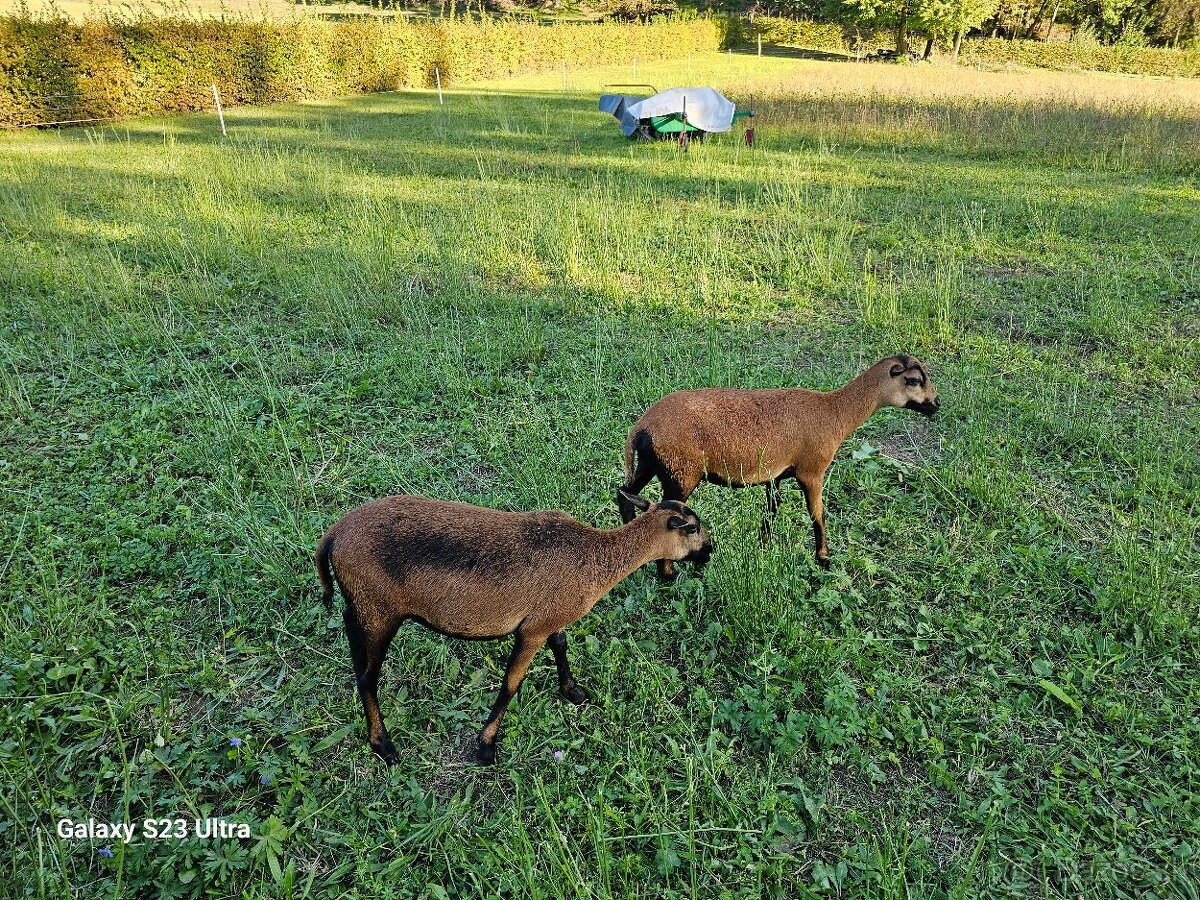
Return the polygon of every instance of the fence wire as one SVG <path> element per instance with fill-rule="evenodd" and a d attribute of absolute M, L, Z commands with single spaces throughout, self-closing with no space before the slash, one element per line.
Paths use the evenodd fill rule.
<path fill-rule="evenodd" d="M 77 93 L 58 93 L 41 95 L 19 94 L 17 99 L 36 108 L 29 111 L 27 115 L 35 115 L 39 118 L 34 121 L 19 121 L 2 123 L 0 127 L 15 129 L 64 126 L 110 121 L 117 116 L 105 116 L 66 118 L 61 115 L 75 113 L 79 108 L 84 95 Z M 40 104 L 49 101 L 58 104 L 44 106 Z"/>

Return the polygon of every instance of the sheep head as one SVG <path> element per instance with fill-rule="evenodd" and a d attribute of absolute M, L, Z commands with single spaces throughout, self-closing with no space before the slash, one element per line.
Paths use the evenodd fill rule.
<path fill-rule="evenodd" d="M 640 520 L 650 520 L 650 524 L 657 527 L 661 559 L 696 563 L 701 569 L 709 562 L 713 549 L 713 542 L 702 522 L 692 509 L 681 502 L 668 499 L 654 505 L 639 495 L 621 491 L 621 495 L 637 510 L 641 512 Z"/>
<path fill-rule="evenodd" d="M 940 400 L 935 387 L 923 364 L 915 358 L 903 353 L 883 361 L 883 365 L 888 369 L 881 389 L 879 406 L 892 406 L 916 411 L 930 418 L 940 409 Z"/>

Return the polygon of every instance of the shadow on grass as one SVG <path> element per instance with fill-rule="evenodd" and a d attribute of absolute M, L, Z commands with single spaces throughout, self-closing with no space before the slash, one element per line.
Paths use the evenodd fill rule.
<path fill-rule="evenodd" d="M 718 84 L 737 104 L 754 108 L 759 154 L 803 152 L 816 145 L 895 158 L 896 152 L 978 163 L 1004 170 L 1072 169 L 1193 174 L 1200 170 L 1200 121 L 1182 110 L 1147 115 L 1145 109 L 1107 108 L 1067 100 L 1014 102 L 1010 97 L 987 101 L 939 98 L 897 98 L 820 96 L 732 89 Z M 562 153 L 591 162 L 633 155 L 661 158 L 650 146 L 622 137 L 614 119 L 596 110 L 597 94 L 521 91 L 492 92 L 462 90 L 447 92 L 445 106 L 439 106 L 432 91 L 397 92 L 268 107 L 231 109 L 226 116 L 233 141 L 241 134 L 299 140 L 320 151 L 320 141 L 304 138 L 315 127 L 353 147 L 386 160 L 398 149 L 434 155 L 467 147 L 489 156 L 497 150 L 529 154 Z M 123 137 L 160 141 L 165 130 L 184 140 L 212 141 L 217 135 L 216 116 L 197 114 L 115 125 L 109 130 Z M 741 142 L 741 124 L 728 134 L 709 136 L 711 146 L 728 148 Z"/>
<path fill-rule="evenodd" d="M 806 60 L 826 62 L 856 62 L 854 57 L 840 52 L 801 48 L 785 45 L 763 42 L 760 54 L 756 44 L 741 45 L 733 48 L 733 54 L 740 56 L 759 56 L 779 59 Z"/>
<path fill-rule="evenodd" d="M 1087 194 L 1053 190 L 1060 171 L 1028 171 L 1029 152 L 973 163 L 931 140 L 923 168 L 900 156 L 890 135 L 863 136 L 851 155 L 819 151 L 800 114 L 754 154 L 717 141 L 684 157 L 665 146 L 627 143 L 586 96 L 452 95 L 447 111 L 419 93 L 236 112 L 224 145 L 213 122 L 179 119 L 176 146 L 154 127 L 128 130 L 131 145 L 22 156 L 0 196 L 18 267 L 0 276 L 16 317 L 55 317 L 61 328 L 14 330 L 26 418 L 15 418 L 8 516 L 16 582 L 37 618 L 8 630 L 7 656 L 72 662 L 80 633 L 108 641 L 112 683 L 129 683 L 111 661 L 141 660 L 152 688 L 119 713 L 126 734 L 143 734 L 160 685 L 178 685 L 183 662 L 222 660 L 198 687 L 238 685 L 208 719 L 172 711 L 172 747 L 223 738 L 210 763 L 186 763 L 181 780 L 225 808 L 250 808 L 262 798 L 204 780 L 228 769 L 223 734 L 285 735 L 320 761 L 317 737 L 344 723 L 362 759 L 358 708 L 339 686 L 350 671 L 342 641 L 315 603 L 309 548 L 324 526 L 362 498 L 412 490 L 512 509 L 563 507 L 594 524 L 614 524 L 621 441 L 634 416 L 667 389 L 716 385 L 833 387 L 899 343 L 898 326 L 863 323 L 841 293 L 895 274 L 862 265 L 868 249 L 905 263 L 937 241 L 938 216 L 986 197 L 1004 211 L 932 258 L 1045 252 L 1062 274 L 1029 303 L 1064 311 L 1073 299 L 1070 270 L 1100 262 L 1069 242 L 1077 225 L 1108 255 L 1133 259 L 1149 245 L 1180 251 L 1188 198 L 1164 193 L 1150 229 L 1127 213 L 1142 186 L 1086 170 Z M 929 723 L 955 743 L 930 753 L 928 771 L 1001 772 L 1025 746 L 1024 777 L 995 834 L 1020 848 L 1075 834 L 1073 816 L 1040 804 L 1040 787 L 1058 777 L 1041 749 L 1061 745 L 1078 759 L 1111 741 L 1115 772 L 1153 742 L 1124 736 L 1155 721 L 1166 747 L 1187 739 L 1188 668 L 1159 653 L 1125 667 L 1128 623 L 1155 626 L 1159 596 L 1194 609 L 1190 443 L 1155 395 L 1121 410 L 1125 387 L 1116 367 L 1147 358 L 1144 344 L 1119 346 L 1092 387 L 1073 347 L 1057 357 L 1021 340 L 996 339 L 969 307 L 954 342 L 930 354 L 948 409 L 912 442 L 931 458 L 905 481 L 843 453 L 828 486 L 838 581 L 811 573 L 803 502 L 791 491 L 780 527 L 802 546 L 753 550 L 762 494 L 702 488 L 695 502 L 726 541 L 700 592 L 690 581 L 661 597 L 636 576 L 574 630 L 616 727 L 588 746 L 605 765 L 634 769 L 624 733 L 666 737 L 654 766 L 667 766 L 707 738 L 716 708 L 734 711 L 712 733 L 736 733 L 721 767 L 785 759 L 814 786 L 825 768 L 841 779 L 838 822 L 865 822 L 902 777 L 867 784 L 836 756 L 863 744 L 861 760 L 887 767 L 908 753 L 888 730 L 826 746 L 802 731 L 774 742 L 796 708 L 839 721 Z M 398 780 L 428 780 L 421 753 L 472 732 L 493 681 L 465 686 L 501 649 L 452 645 L 410 627 L 398 636 L 388 675 L 406 679 L 408 713 L 388 717 L 408 754 Z M 63 796 L 112 752 L 19 728 L 24 759 L 68 747 L 45 781 Z M 1094 675 L 1085 713 L 1069 719 L 1022 674 L 1040 657 Z M 545 673 L 521 693 L 521 726 L 505 733 L 510 760 L 535 759 L 559 713 L 540 714 Z M 807 318 L 788 268 L 812 278 L 826 261 L 815 235 L 846 255 L 819 315 Z M 734 824 L 781 783 L 772 761 L 762 782 L 746 779 L 731 804 L 698 809 L 699 820 Z M 1178 845 L 1187 823 L 1147 816 L 1131 834 L 1130 859 Z M 1174 768 L 1122 775 L 1129 796 L 1162 796 L 1182 783 L 1183 755 L 1163 755 Z M 708 287 L 642 280 L 631 260 L 658 258 L 670 269 L 691 262 Z M 976 798 L 940 812 L 971 848 L 988 839 Z M 914 420 L 887 412 L 859 436 L 878 445 Z M 1008 741 L 990 760 L 955 762 L 960 748 L 994 745 L 998 726 Z M 739 310 L 737 264 L 748 266 L 760 306 Z M 910 820 L 929 816 L 926 768 L 905 777 L 921 799 Z M 638 820 L 610 817 L 631 848 L 646 837 Z M 226 642 L 232 627 L 274 638 L 262 648 Z M 768 648 L 791 660 L 778 672 L 746 661 Z M 47 694 L 44 665 L 19 684 L 29 698 Z M 1105 823 L 1107 813 L 1082 780 L 1080 807 Z M 630 234 L 610 225 L 639 203 L 647 207 Z M 167 783 L 149 768 L 137 783 L 143 797 Z M 329 828 L 365 820 L 356 798 Z M 599 266 L 619 270 L 603 289 L 586 282 Z M 1034 273 L 1013 273 L 1017 295 L 1039 286 Z M 547 778 L 550 802 L 581 794 Z M 648 699 L 635 691 L 676 670 Z M 589 762 L 588 783 L 603 783 L 607 769 Z M 1041 215 L 1054 221 L 1047 235 L 1026 224 Z M 29 491 L 28 531 L 15 497 Z M 672 784 L 691 785 L 691 756 Z M 149 869 L 149 857 L 131 857 L 129 872 Z M 767 694 L 785 676 L 795 693 Z M 646 890 L 641 872 L 619 890 Z M 837 208 L 837 188 L 856 195 Z"/>

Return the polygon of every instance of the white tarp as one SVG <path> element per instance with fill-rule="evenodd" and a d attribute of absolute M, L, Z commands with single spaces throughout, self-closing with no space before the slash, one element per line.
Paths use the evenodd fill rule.
<path fill-rule="evenodd" d="M 624 95 L 603 95 L 600 99 L 599 107 L 601 111 L 612 114 L 620 121 L 622 130 L 626 136 L 632 135 L 642 120 L 653 117 L 683 113 L 685 97 L 688 124 L 706 132 L 726 132 L 731 130 L 736 106 L 715 89 L 702 87 L 670 88 L 645 99 Z"/>

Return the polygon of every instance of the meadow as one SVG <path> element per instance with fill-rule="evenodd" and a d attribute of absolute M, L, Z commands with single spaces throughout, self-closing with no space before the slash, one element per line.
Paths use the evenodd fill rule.
<path fill-rule="evenodd" d="M 732 134 L 690 147 L 628 142 L 594 104 L 602 84 L 635 80 L 625 68 L 499 81 L 436 94 L 422 90 L 226 112 L 227 139 L 209 114 L 0 137 L 0 528 L 0 767 L 0 880 L 11 897 L 1200 897 L 1200 453 L 1200 83 L 1186 81 L 819 62 L 782 52 L 762 58 L 717 53 L 639 68 L 637 81 L 713 84 L 758 113 L 756 147 Z M 540 655 L 506 718 L 497 767 L 467 763 L 509 650 L 506 643 L 451 642 L 413 625 L 401 629 L 384 668 L 383 711 L 403 762 L 389 770 L 369 753 L 338 612 L 322 607 L 310 555 L 322 530 L 358 502 L 410 491 L 510 509 L 556 508 L 611 527 L 625 430 L 649 403 L 671 389 L 715 385 L 836 387 L 881 356 L 903 350 L 929 365 L 944 405 L 933 421 L 892 409 L 874 416 L 838 454 L 826 489 L 833 568 L 815 566 L 800 492 L 789 488 L 771 546 L 756 543 L 764 493 L 702 487 L 692 499 L 719 546 L 705 573 L 665 587 L 639 571 L 568 632 L 568 654 L 593 703 L 578 708 L 558 699 L 550 654 Z M 56 821 L 220 816 L 252 825 L 249 841 L 60 841 Z"/>
<path fill-rule="evenodd" d="M 323 18 L 353 18 L 370 16 L 387 18 L 392 16 L 422 14 L 436 15 L 446 9 L 433 6 L 418 8 L 413 3 L 402 9 L 381 3 L 363 2 L 313 2 L 309 0 L 45 0 L 0 0 L 0 16 L 19 14 L 23 8 L 63 14 L 74 21 L 97 20 L 107 17 L 138 18 L 149 16 L 168 16 L 189 19 L 213 18 L 267 20 L 286 20 L 309 16 Z"/>

